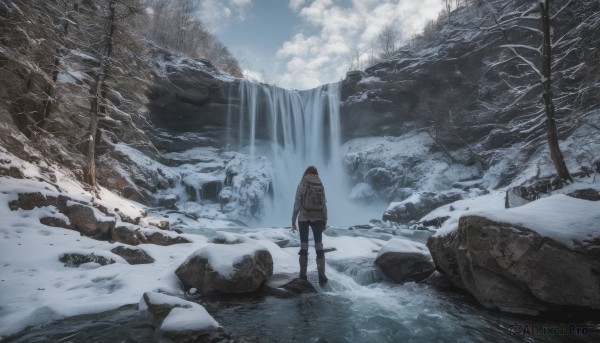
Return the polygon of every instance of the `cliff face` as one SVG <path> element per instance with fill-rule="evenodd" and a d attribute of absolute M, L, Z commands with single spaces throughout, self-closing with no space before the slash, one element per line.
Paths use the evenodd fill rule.
<path fill-rule="evenodd" d="M 449 164 L 476 165 L 482 175 L 493 169 L 502 174 L 486 186 L 493 187 L 510 183 L 524 173 L 529 177 L 536 175 L 525 171 L 535 163 L 542 174 L 553 173 L 551 164 L 541 160 L 547 145 L 546 140 L 544 107 L 541 97 L 541 77 L 529 64 L 541 69 L 541 24 L 537 5 L 526 1 L 491 1 L 490 6 L 476 5 L 454 11 L 447 22 L 439 23 L 436 32 L 430 31 L 399 51 L 393 58 L 362 71 L 349 72 L 342 84 L 342 126 L 345 140 L 378 135 L 400 136 L 414 131 L 427 133 L 431 138 L 431 153 L 442 152 Z M 600 108 L 598 97 L 599 63 L 600 51 L 596 46 L 600 38 L 600 2 L 593 0 L 554 4 L 551 13 L 555 14 L 552 20 L 553 32 L 553 91 L 560 138 L 565 140 L 579 127 L 589 125 Z M 578 147 L 570 146 L 567 158 L 574 169 L 580 169 L 575 160 L 598 159 L 598 155 L 584 157 L 584 143 Z M 531 19 L 515 20 L 520 15 Z M 384 166 L 374 163 L 371 168 Z"/>

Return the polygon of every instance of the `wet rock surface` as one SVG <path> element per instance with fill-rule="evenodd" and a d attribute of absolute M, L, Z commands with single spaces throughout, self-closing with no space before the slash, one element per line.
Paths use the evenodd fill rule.
<path fill-rule="evenodd" d="M 411 281 L 419 282 L 427 278 L 435 269 L 431 256 L 427 254 L 417 253 L 387 252 L 377 257 L 375 262 L 382 270 L 386 275 L 396 282 L 401 283 Z"/>
<path fill-rule="evenodd" d="M 283 285 L 282 285 L 278 287 L 292 292 L 293 292 L 297 294 L 312 293 L 317 293 L 317 292 L 313 285 L 307 280 L 299 278 L 296 278 L 291 281 Z"/>

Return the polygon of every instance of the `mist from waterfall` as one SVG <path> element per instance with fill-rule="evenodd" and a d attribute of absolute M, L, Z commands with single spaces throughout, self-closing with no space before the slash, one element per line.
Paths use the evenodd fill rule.
<path fill-rule="evenodd" d="M 296 188 L 306 168 L 310 165 L 316 166 L 325 188 L 329 215 L 328 225 L 350 225 L 367 223 L 371 219 L 380 217 L 382 209 L 353 203 L 349 199 L 350 190 L 342 162 L 341 148 L 340 101 L 340 83 L 327 84 L 311 90 L 297 91 L 243 80 L 240 84 L 239 97 L 240 97 L 238 147 L 253 156 L 266 156 L 272 164 L 272 197 L 265 200 L 265 214 L 261 224 L 275 226 L 290 225 Z"/>

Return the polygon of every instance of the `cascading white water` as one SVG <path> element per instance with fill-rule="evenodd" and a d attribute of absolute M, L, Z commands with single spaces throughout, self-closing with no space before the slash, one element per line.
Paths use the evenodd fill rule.
<path fill-rule="evenodd" d="M 327 84 L 308 91 L 294 91 L 248 81 L 241 81 L 239 90 L 240 106 L 238 143 L 248 144 L 247 151 L 252 155 L 260 155 L 268 157 L 273 167 L 272 182 L 272 199 L 267 200 L 266 214 L 261 223 L 271 225 L 289 225 L 291 217 L 295 192 L 304 171 L 310 164 L 316 166 L 326 189 L 330 225 L 350 225 L 365 222 L 380 215 L 361 206 L 351 203 L 349 199 L 349 191 L 342 162 L 341 150 L 340 101 L 340 83 Z M 258 127 L 262 123 L 266 123 L 266 127 Z"/>

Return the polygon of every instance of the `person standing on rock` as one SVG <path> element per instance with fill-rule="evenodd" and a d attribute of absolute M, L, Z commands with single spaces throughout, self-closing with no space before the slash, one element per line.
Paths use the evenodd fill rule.
<path fill-rule="evenodd" d="M 325 274 L 325 259 L 322 240 L 322 232 L 327 228 L 327 210 L 325 194 L 323 185 L 318 175 L 317 169 L 313 166 L 309 166 L 305 171 L 303 176 L 297 188 L 292 218 L 292 231 L 296 232 L 296 220 L 297 218 L 300 231 L 301 248 L 299 252 L 300 278 L 307 280 L 307 274 L 308 248 L 309 226 L 312 230 L 315 244 L 317 266 L 319 279 L 319 283 L 326 283 L 328 280 Z"/>

